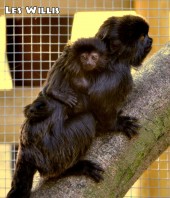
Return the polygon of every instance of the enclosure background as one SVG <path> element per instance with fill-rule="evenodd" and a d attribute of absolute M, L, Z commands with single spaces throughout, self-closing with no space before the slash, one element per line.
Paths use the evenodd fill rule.
<path fill-rule="evenodd" d="M 32 101 L 40 90 L 46 77 L 47 71 L 51 68 L 52 64 L 62 52 L 64 46 L 70 38 L 72 24 L 73 22 L 74 13 L 81 11 L 101 11 L 134 10 L 146 18 L 150 25 L 150 35 L 154 40 L 154 45 L 150 55 L 157 51 L 169 40 L 170 32 L 169 22 L 170 12 L 170 0 L 92 0 L 78 0 L 74 1 L 70 0 L 55 1 L 35 0 L 22 1 L 0 0 L 0 13 L 1 17 L 5 15 L 6 19 L 6 26 L 0 25 L 1 32 L 5 27 L 6 33 L 6 41 L 0 44 L 6 46 L 6 51 L 0 50 L 1 55 L 7 55 L 7 60 L 0 60 L 0 67 L 5 69 L 1 73 L 0 77 L 3 78 L 8 71 L 6 65 L 10 67 L 10 73 L 12 77 L 13 85 L 12 89 L 8 87 L 4 77 L 4 88 L 0 90 L 0 177 L 0 198 L 4 197 L 9 189 L 14 168 L 15 161 L 20 128 L 23 120 L 23 115 L 22 111 L 24 106 Z M 129 191 L 125 197 L 170 197 L 170 149 L 168 149 L 149 167 Z M 53 7 L 59 7 L 61 14 L 28 14 L 24 11 L 26 6 Z M 15 7 L 22 7 L 23 11 L 21 14 L 4 14 L 4 6 Z"/>

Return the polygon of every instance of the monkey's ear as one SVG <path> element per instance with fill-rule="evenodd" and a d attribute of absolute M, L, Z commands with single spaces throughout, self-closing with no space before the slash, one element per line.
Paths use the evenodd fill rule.
<path fill-rule="evenodd" d="M 98 31 L 95 36 L 96 37 L 102 40 L 107 39 L 109 39 L 111 32 L 114 32 L 114 30 L 118 21 L 119 21 L 119 17 L 118 17 L 112 16 L 114 17 L 110 17 L 105 21 L 104 22 L 100 27 Z"/>
<path fill-rule="evenodd" d="M 101 26 L 95 36 L 96 37 L 102 40 L 104 40 L 107 36 L 108 38 L 109 29 L 111 29 L 107 26 L 103 27 L 104 26 Z"/>

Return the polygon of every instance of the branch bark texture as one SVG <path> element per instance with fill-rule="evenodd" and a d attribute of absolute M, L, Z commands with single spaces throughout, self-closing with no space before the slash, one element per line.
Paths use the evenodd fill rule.
<path fill-rule="evenodd" d="M 47 198 L 45 197 L 54 198 L 111 198 L 120 198 L 124 196 L 128 190 L 139 177 L 142 173 L 170 144 L 170 43 L 167 43 L 164 47 L 143 64 L 139 71 L 134 76 L 134 81 L 135 87 L 124 109 L 124 113 L 139 118 L 142 127 L 141 127 L 139 135 L 131 140 L 121 133 L 108 134 L 95 140 L 88 153 L 85 158 L 98 162 L 105 170 L 104 181 L 98 184 L 85 177 L 76 177 L 72 176 L 67 178 L 63 178 L 59 180 L 48 180 L 50 181 L 41 180 L 37 188 L 32 193 L 31 198 Z"/>

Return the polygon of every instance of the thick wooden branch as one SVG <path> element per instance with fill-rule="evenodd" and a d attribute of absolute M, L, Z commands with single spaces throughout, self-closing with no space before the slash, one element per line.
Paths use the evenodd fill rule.
<path fill-rule="evenodd" d="M 104 181 L 98 184 L 85 177 L 74 177 L 74 176 L 57 180 L 45 181 L 41 181 L 37 189 L 31 195 L 32 198 L 44 198 L 48 197 L 63 198 L 96 198 L 111 197 L 118 198 L 123 197 L 128 190 L 139 177 L 142 173 L 170 144 L 170 43 L 165 46 L 145 63 L 141 69 L 134 76 L 135 88 L 125 108 L 125 114 L 126 114 L 138 117 L 142 126 L 139 136 L 130 140 L 124 135 L 120 133 L 109 135 L 96 139 L 93 144 L 86 157 L 87 158 L 100 163 L 105 170 Z"/>

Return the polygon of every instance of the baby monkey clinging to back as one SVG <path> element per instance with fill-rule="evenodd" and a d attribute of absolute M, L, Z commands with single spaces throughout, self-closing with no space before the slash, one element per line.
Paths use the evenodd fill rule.
<path fill-rule="evenodd" d="M 60 76 L 63 76 L 63 82 L 61 83 L 52 82 L 53 86 L 48 87 L 48 85 L 44 88 L 43 93 L 40 93 L 41 97 L 41 100 L 37 98 L 32 104 L 26 106 L 24 112 L 26 117 L 30 117 L 33 119 L 43 119 L 48 116 L 52 110 L 48 102 L 48 96 L 58 100 L 63 103 L 67 104 L 69 106 L 75 108 L 70 109 L 71 114 L 89 110 L 87 103 L 86 98 L 88 94 L 88 89 L 93 82 L 96 76 L 104 70 L 106 66 L 107 62 L 107 53 L 105 44 L 99 39 L 95 38 L 84 38 L 77 40 L 74 44 L 70 46 L 66 46 L 64 51 L 60 58 L 56 61 L 56 65 L 61 59 L 64 62 L 58 66 L 57 70 L 52 70 L 49 74 L 48 79 L 55 80 L 51 77 L 55 75 L 55 79 L 58 78 L 62 80 Z M 69 84 L 69 88 L 65 83 L 65 79 Z M 59 74 L 60 72 L 64 73 L 64 76 Z"/>

